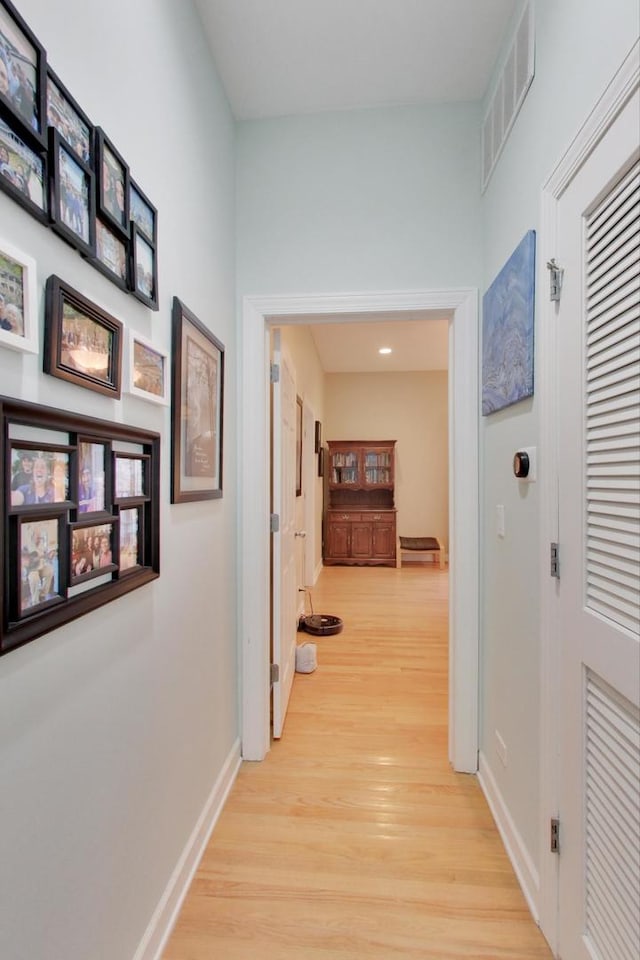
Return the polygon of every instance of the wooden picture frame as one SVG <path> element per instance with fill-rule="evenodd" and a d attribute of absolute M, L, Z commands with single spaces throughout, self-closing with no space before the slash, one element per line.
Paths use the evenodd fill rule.
<path fill-rule="evenodd" d="M 4 534 L 0 550 L 0 656 L 159 577 L 160 465 L 160 434 L 130 425 L 95 419 L 53 408 L 0 396 L 0 504 Z M 111 456 L 137 458 L 144 463 L 144 496 L 117 503 L 110 478 Z M 83 510 L 79 477 L 83 462 L 90 459 L 97 471 L 103 468 L 103 497 L 94 509 Z M 11 497 L 13 487 L 24 494 L 31 482 L 25 461 L 30 453 L 48 460 L 48 476 L 41 497 Z M 77 566 L 80 543 L 85 547 L 89 531 L 108 537 L 108 550 L 103 550 L 102 560 Z M 122 550 L 121 519 L 123 512 L 134 510 L 137 514 L 125 513 L 126 529 L 134 529 L 123 571 L 120 560 Z M 49 497 L 45 492 L 57 482 L 60 490 Z"/>
<path fill-rule="evenodd" d="M 124 240 L 100 219 L 96 218 L 95 231 L 95 254 L 90 263 L 124 291 L 129 292 L 130 285 L 129 280 L 130 271 L 128 242 Z"/>
<path fill-rule="evenodd" d="M 119 400 L 121 391 L 122 343 L 123 324 L 90 301 L 55 275 L 48 278 L 46 287 L 44 372 Z"/>
<path fill-rule="evenodd" d="M 53 229 L 69 243 L 87 257 L 93 257 L 95 250 L 95 231 L 96 227 L 95 204 L 95 186 L 94 175 L 90 167 L 81 160 L 67 141 L 63 139 L 57 129 L 49 128 L 50 150 L 50 202 L 49 211 Z"/>
<path fill-rule="evenodd" d="M 322 425 L 320 421 L 316 420 L 314 424 L 314 451 L 317 455 L 319 453 L 322 445 Z"/>
<path fill-rule="evenodd" d="M 130 177 L 129 186 L 129 210 L 131 222 L 137 226 L 140 233 L 152 247 L 157 247 L 157 210 L 135 181 Z"/>
<path fill-rule="evenodd" d="M 116 554 L 117 529 L 118 517 L 110 517 L 99 519 L 77 521 L 69 524 L 69 543 L 68 554 L 70 562 L 69 577 L 69 584 L 73 586 L 98 577 L 103 577 L 117 570 L 119 565 L 113 561 Z"/>
<path fill-rule="evenodd" d="M 0 113 L 12 119 L 12 125 L 29 144 L 46 148 L 46 108 L 45 104 L 46 68 L 46 52 L 10 0 L 0 0 Z"/>
<path fill-rule="evenodd" d="M 163 350 L 133 330 L 129 330 L 127 344 L 125 365 L 126 379 L 126 392 L 149 402 L 167 406 L 170 401 L 169 387 L 170 381 L 170 369 L 168 352 Z"/>
<path fill-rule="evenodd" d="M 303 401 L 301 397 L 297 395 L 296 400 L 296 497 L 302 496 L 302 456 L 303 434 Z"/>
<path fill-rule="evenodd" d="M 223 459 L 224 346 L 178 298 L 174 296 L 172 314 L 172 450 L 171 503 L 178 503 L 222 497 Z"/>
<path fill-rule="evenodd" d="M 97 210 L 102 220 L 123 239 L 130 239 L 129 202 L 129 167 L 104 132 L 101 127 L 95 127 L 95 166 L 97 178 Z"/>
<path fill-rule="evenodd" d="M 13 121 L 5 120 L 0 114 L 0 188 L 38 220 L 44 223 L 48 223 L 47 154 L 43 149 L 30 146 L 12 125 Z"/>
<path fill-rule="evenodd" d="M 39 346 L 38 339 L 36 277 L 36 264 L 33 258 L 23 253 L 5 240 L 0 239 L 0 346 L 27 353 L 38 353 Z"/>
<path fill-rule="evenodd" d="M 55 129 L 71 148 L 80 161 L 91 169 L 93 168 L 94 139 L 94 127 L 88 117 L 52 69 L 48 66 L 46 81 L 46 117 L 49 128 Z"/>
<path fill-rule="evenodd" d="M 325 449 L 322 445 L 318 452 L 318 477 L 323 478 L 325 473 Z"/>
<path fill-rule="evenodd" d="M 149 243 L 137 224 L 132 222 L 130 247 L 131 253 L 130 280 L 131 291 L 136 298 L 154 310 L 159 310 L 158 297 L 157 263 L 156 248 Z"/>

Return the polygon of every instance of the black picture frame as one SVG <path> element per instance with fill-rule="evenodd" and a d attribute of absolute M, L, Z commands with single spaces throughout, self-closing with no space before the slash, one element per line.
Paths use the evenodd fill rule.
<path fill-rule="evenodd" d="M 121 387 L 123 324 L 89 300 L 54 274 L 47 279 L 46 290 L 44 354 L 43 372 L 116 399 L 120 399 Z"/>
<path fill-rule="evenodd" d="M 129 242 L 121 237 L 108 226 L 96 217 L 95 232 L 95 254 L 90 263 L 124 291 L 130 292 L 130 269 Z"/>
<path fill-rule="evenodd" d="M 318 477 L 323 478 L 325 471 L 325 449 L 322 445 L 318 452 Z"/>
<path fill-rule="evenodd" d="M 0 188 L 38 220 L 46 224 L 48 220 L 48 175 L 47 152 L 38 146 L 32 147 L 13 126 L 13 120 L 0 116 Z"/>
<path fill-rule="evenodd" d="M 92 169 L 81 160 L 67 141 L 62 138 L 58 130 L 51 127 L 49 131 L 50 149 L 50 218 L 54 231 L 64 238 L 68 243 L 87 257 L 93 257 L 95 250 L 95 232 L 96 226 L 95 203 L 95 179 Z"/>
<path fill-rule="evenodd" d="M 46 53 L 43 47 L 10 0 L 0 0 L 0 114 L 11 119 L 12 126 L 19 132 L 23 139 L 35 149 L 40 148 L 46 149 Z"/>
<path fill-rule="evenodd" d="M 154 310 L 159 310 L 156 248 L 149 243 L 137 224 L 132 222 L 130 247 L 131 253 L 130 280 L 130 290 L 136 298 Z"/>
<path fill-rule="evenodd" d="M 128 240 L 130 236 L 129 201 L 129 167 L 101 127 L 97 126 L 94 133 L 95 165 L 97 184 L 97 210 L 102 220 L 121 237 Z"/>
<path fill-rule="evenodd" d="M 81 162 L 93 169 L 94 139 L 94 126 L 89 118 L 54 71 L 48 65 L 46 76 L 46 120 L 50 129 L 56 129 L 62 138 L 67 142 Z"/>
<path fill-rule="evenodd" d="M 223 495 L 224 366 L 225 347 L 178 298 L 174 296 L 172 314 L 172 393 L 171 413 L 172 439 L 171 503 L 179 503 L 219 498 Z"/>
<path fill-rule="evenodd" d="M 5 654 L 113 600 L 158 578 L 160 571 L 160 470 L 161 438 L 159 433 L 126 424 L 91 418 L 67 411 L 0 396 L 0 507 L 4 534 L 0 548 L 0 656 Z M 103 446 L 106 470 L 110 461 L 109 452 L 119 448 L 138 451 L 138 456 L 145 458 L 146 498 L 126 508 L 136 510 L 135 564 L 120 569 L 120 528 L 123 509 L 114 502 L 112 486 L 105 476 L 105 511 L 81 512 L 78 498 L 79 488 L 74 479 L 80 467 L 83 442 Z M 36 504 L 10 504 L 11 481 L 14 476 L 11 452 L 38 449 L 68 454 L 70 496 L 74 499 Z M 110 526 L 110 562 L 94 571 L 72 568 L 73 531 L 100 530 Z"/>
<path fill-rule="evenodd" d="M 316 420 L 314 424 L 314 452 L 319 454 L 322 444 L 322 425 L 320 421 Z"/>
<path fill-rule="evenodd" d="M 155 248 L 157 244 L 158 217 L 156 208 L 144 193 L 136 181 L 130 177 L 129 182 L 129 212 L 131 223 L 137 225 L 139 231 L 149 244 Z"/>
<path fill-rule="evenodd" d="M 303 401 L 299 394 L 296 398 L 296 493 L 296 497 L 302 497 L 302 458 L 303 436 Z"/>

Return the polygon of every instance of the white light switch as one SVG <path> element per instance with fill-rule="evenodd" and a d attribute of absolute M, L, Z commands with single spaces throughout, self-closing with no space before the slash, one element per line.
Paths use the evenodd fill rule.
<path fill-rule="evenodd" d="M 505 512 L 504 505 L 500 504 L 501 505 L 496 505 L 496 532 L 498 537 L 503 538 L 505 537 Z"/>

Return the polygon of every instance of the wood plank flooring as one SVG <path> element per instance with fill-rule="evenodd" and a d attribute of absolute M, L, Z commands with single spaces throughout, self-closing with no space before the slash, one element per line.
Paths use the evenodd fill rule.
<path fill-rule="evenodd" d="M 244 763 L 211 839 L 164 955 L 164 960 L 487 960 L 550 960 L 552 953 L 532 920 L 475 777 L 453 773 L 447 761 L 447 571 L 428 564 L 410 569 L 326 567 L 312 593 L 314 612 L 341 616 L 344 632 L 328 638 L 299 634 L 299 641 L 317 642 L 318 668 L 312 675 L 296 675 L 284 733 L 263 763 Z"/>

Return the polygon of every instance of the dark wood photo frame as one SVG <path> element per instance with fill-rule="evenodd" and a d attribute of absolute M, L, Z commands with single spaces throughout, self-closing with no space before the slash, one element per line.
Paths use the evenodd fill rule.
<path fill-rule="evenodd" d="M 297 395 L 296 400 L 296 497 L 302 496 L 302 458 L 303 436 L 303 401 L 301 397 Z"/>
<path fill-rule="evenodd" d="M 70 560 L 69 579 L 70 586 L 110 574 L 118 569 L 118 564 L 113 560 L 117 553 L 117 530 L 118 518 L 110 516 L 99 519 L 77 521 L 69 524 L 69 539 L 68 555 Z M 108 549 L 103 545 L 106 539 Z"/>
<path fill-rule="evenodd" d="M 320 421 L 316 420 L 314 424 L 314 452 L 319 454 L 322 444 L 322 425 Z"/>
<path fill-rule="evenodd" d="M 10 196 L 34 217 L 44 223 L 48 223 L 48 177 L 47 154 L 42 148 L 29 145 L 14 127 L 12 121 L 4 118 L 0 114 L 0 188 Z"/>
<path fill-rule="evenodd" d="M 137 427 L 90 418 L 51 407 L 0 397 L 0 500 L 4 535 L 0 551 L 0 656 L 159 577 L 160 465 L 160 435 Z M 104 510 L 81 512 L 80 487 L 76 481 L 87 445 L 103 446 L 106 472 L 109 468 L 109 452 L 118 448 L 135 449 L 145 462 L 145 498 L 121 507 L 116 503 L 108 475 L 104 480 Z M 68 475 L 69 500 L 11 503 L 11 485 L 23 465 L 16 462 L 24 457 L 12 457 L 12 450 L 19 454 L 33 450 L 65 455 Z M 73 566 L 73 531 L 103 530 L 110 527 L 109 547 L 111 556 L 91 563 L 92 570 Z M 124 571 L 120 566 L 121 541 L 120 518 L 124 510 L 136 510 L 134 543 L 127 548 L 135 553 L 135 563 L 128 557 Z"/>
<path fill-rule="evenodd" d="M 172 404 L 171 408 L 172 440 L 171 503 L 177 503 L 218 498 L 222 497 L 223 467 L 224 346 L 178 298 L 174 297 L 172 315 Z"/>
<path fill-rule="evenodd" d="M 152 247 L 157 247 L 157 210 L 136 182 L 130 177 L 129 186 L 129 213 L 131 222 L 137 226 L 139 231 Z"/>
<path fill-rule="evenodd" d="M 46 148 L 46 52 L 10 0 L 0 0 L 0 81 L 0 112 L 6 117 L 12 117 L 12 125 L 30 145 Z"/>
<path fill-rule="evenodd" d="M 88 117 L 49 65 L 47 69 L 46 92 L 46 117 L 49 128 L 56 129 L 82 163 L 93 169 L 94 141 L 94 129 L 93 125 Z"/>
<path fill-rule="evenodd" d="M 130 292 L 130 282 L 129 243 L 98 218 L 96 218 L 95 235 L 95 254 L 90 263 L 124 291 Z"/>
<path fill-rule="evenodd" d="M 129 201 L 129 167 L 104 132 L 101 127 L 95 127 L 95 166 L 97 178 L 97 209 L 102 220 L 124 239 L 130 238 Z"/>
<path fill-rule="evenodd" d="M 131 291 L 135 297 L 155 311 L 159 309 L 158 296 L 157 260 L 156 249 L 147 239 L 136 223 L 132 222 L 130 246 L 131 253 L 130 282 Z"/>
<path fill-rule="evenodd" d="M 50 217 L 53 229 L 69 243 L 87 257 L 93 257 L 95 250 L 95 230 L 96 226 L 95 205 L 95 180 L 91 168 L 81 160 L 67 141 L 63 139 L 57 129 L 49 128 L 50 150 Z"/>
<path fill-rule="evenodd" d="M 44 372 L 119 400 L 121 394 L 122 338 L 123 326 L 121 322 L 104 311 L 55 275 L 48 278 L 46 287 Z"/>

